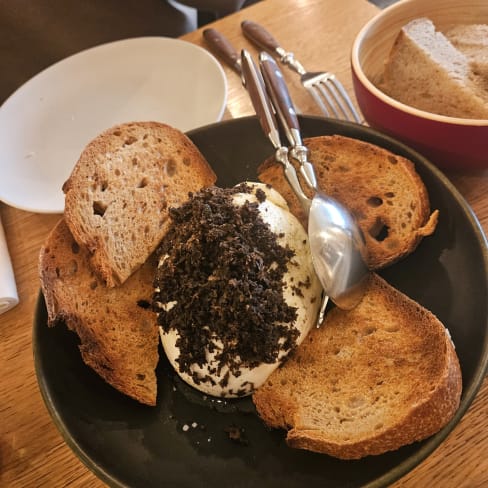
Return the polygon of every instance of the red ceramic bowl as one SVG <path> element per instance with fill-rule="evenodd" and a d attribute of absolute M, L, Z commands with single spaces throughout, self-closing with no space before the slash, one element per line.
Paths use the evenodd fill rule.
<path fill-rule="evenodd" d="M 488 23 L 488 0 L 403 0 L 382 11 L 361 29 L 353 44 L 351 56 L 354 89 L 358 103 L 366 121 L 369 125 L 402 141 L 425 156 L 440 168 L 448 170 L 479 170 L 488 168 L 488 120 L 458 118 L 443 116 L 419 110 L 401 103 L 383 93 L 376 85 L 381 77 L 385 60 L 400 29 L 411 20 L 421 17 L 429 17 L 440 31 L 446 26 L 456 23 Z"/>

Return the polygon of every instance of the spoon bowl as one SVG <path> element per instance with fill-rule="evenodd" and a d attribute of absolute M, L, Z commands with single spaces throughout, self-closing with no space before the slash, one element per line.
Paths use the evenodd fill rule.
<path fill-rule="evenodd" d="M 364 259 L 366 250 L 365 243 L 362 233 L 349 211 L 342 206 L 339 202 L 318 191 L 311 201 L 308 222 L 308 232 L 312 259 L 316 273 L 324 289 L 332 301 L 340 308 L 348 310 L 356 306 L 364 294 L 369 272 Z"/>

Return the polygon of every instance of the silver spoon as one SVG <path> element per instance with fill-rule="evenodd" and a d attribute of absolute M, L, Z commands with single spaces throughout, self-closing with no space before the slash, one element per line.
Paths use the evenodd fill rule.
<path fill-rule="evenodd" d="M 366 249 L 362 234 L 351 214 L 342 204 L 321 192 L 318 187 L 313 166 L 307 159 L 307 148 L 303 145 L 297 116 L 281 72 L 274 59 L 264 51 L 260 56 L 260 65 L 266 87 L 292 148 L 289 155 L 299 162 L 301 172 L 305 182 L 314 192 L 309 211 L 308 232 L 313 263 L 317 274 L 326 294 L 339 308 L 350 309 L 358 304 L 364 293 L 369 272 L 364 260 Z M 243 66 L 249 62 L 243 56 L 242 61 Z"/>

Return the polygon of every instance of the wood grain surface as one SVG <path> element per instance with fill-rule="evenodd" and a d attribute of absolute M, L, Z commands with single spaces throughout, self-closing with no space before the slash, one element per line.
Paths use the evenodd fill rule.
<path fill-rule="evenodd" d="M 0 203 L 0 211 L 15 272 L 20 302 L 14 309 L 0 316 L 0 487 L 100 487 L 105 485 L 81 463 L 65 443 L 51 420 L 40 394 L 34 371 L 31 336 L 34 310 L 39 288 L 37 266 L 38 254 L 41 244 L 60 216 L 36 214 L 19 210 Z M 293 51 L 309 70 L 333 70 L 351 94 L 352 87 L 349 58 L 352 41 L 359 28 L 379 10 L 365 0 L 266 0 L 211 24 L 226 35 L 238 49 L 246 47 L 255 55 L 256 51 L 241 33 L 240 22 L 245 19 L 255 20 L 268 28 L 287 50 Z M 477 487 L 488 486 L 488 402 L 488 382 L 486 379 L 471 407 L 455 429 L 434 453 L 415 469 L 393 485 L 396 487 Z M 486 234 L 488 230 L 488 172 L 472 175 L 448 175 L 473 208 Z M 224 68 L 228 81 L 228 102 L 225 119 L 252 114 L 253 110 L 236 74 L 228 68 Z M 301 87 L 298 77 L 286 70 L 286 79 L 290 87 L 292 96 L 301 113 L 319 114 L 310 97 Z M 204 45 L 201 29 L 182 37 L 193 43 Z"/>

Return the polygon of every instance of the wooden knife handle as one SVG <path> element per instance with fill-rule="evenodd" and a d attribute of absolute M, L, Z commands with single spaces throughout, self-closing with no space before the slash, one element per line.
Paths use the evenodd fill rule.
<path fill-rule="evenodd" d="M 241 64 L 240 55 L 227 38 L 222 34 L 213 28 L 208 28 L 203 31 L 203 36 L 214 54 L 218 55 L 226 64 L 239 74 L 241 74 Z"/>
<path fill-rule="evenodd" d="M 279 116 L 289 142 L 292 146 L 301 145 L 300 128 L 296 111 L 282 73 L 275 60 L 267 52 L 262 52 L 259 57 L 261 70 L 266 87 L 275 108 Z"/>
<path fill-rule="evenodd" d="M 248 20 L 244 20 L 241 24 L 241 28 L 244 34 L 247 38 L 261 49 L 263 49 L 273 54 L 279 54 L 279 51 L 282 49 L 279 44 L 269 32 L 263 27 L 259 24 L 253 21 Z"/>

